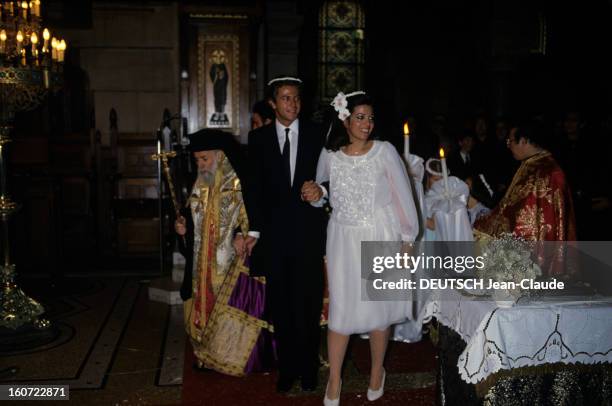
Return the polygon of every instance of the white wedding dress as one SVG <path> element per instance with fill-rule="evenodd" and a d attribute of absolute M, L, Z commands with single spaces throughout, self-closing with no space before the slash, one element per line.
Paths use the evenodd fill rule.
<path fill-rule="evenodd" d="M 414 241 L 419 231 L 418 219 L 406 168 L 394 147 L 389 142 L 375 141 L 366 155 L 350 156 L 341 151 L 322 150 L 317 169 L 317 183 L 329 182 L 329 199 L 333 210 L 328 224 L 326 253 L 329 294 L 329 329 L 347 335 L 385 329 L 391 325 L 405 320 L 410 310 L 410 301 L 370 301 L 362 298 L 362 286 L 365 282 L 361 274 L 361 241 Z"/>

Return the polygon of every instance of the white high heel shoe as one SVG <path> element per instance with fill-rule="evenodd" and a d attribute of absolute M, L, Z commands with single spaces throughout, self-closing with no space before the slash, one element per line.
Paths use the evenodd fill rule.
<path fill-rule="evenodd" d="M 327 392 L 329 385 L 329 381 L 328 381 L 325 392 L 325 396 L 323 402 L 324 406 L 339 406 L 342 383 L 341 379 L 340 382 L 337 395 L 339 396 L 337 398 L 332 400 L 327 397 Z"/>
<path fill-rule="evenodd" d="M 380 388 L 376 390 L 373 390 L 368 387 L 367 394 L 367 399 L 370 401 L 374 401 L 378 399 L 383 396 L 384 392 L 384 388 L 386 375 L 386 371 L 387 370 L 383 369 L 383 374 Z"/>

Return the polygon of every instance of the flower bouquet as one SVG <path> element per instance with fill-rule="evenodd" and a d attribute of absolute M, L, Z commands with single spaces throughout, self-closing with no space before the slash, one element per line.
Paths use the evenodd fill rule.
<path fill-rule="evenodd" d="M 482 253 L 485 266 L 477 271 L 477 275 L 484 280 L 485 286 L 489 286 L 489 293 L 499 306 L 507 307 L 513 305 L 517 299 L 530 291 L 523 286 L 530 286 L 523 281 L 533 280 L 542 274 L 540 267 L 532 260 L 531 255 L 534 243 L 525 240 L 510 233 L 504 233 L 496 239 L 487 242 Z"/>

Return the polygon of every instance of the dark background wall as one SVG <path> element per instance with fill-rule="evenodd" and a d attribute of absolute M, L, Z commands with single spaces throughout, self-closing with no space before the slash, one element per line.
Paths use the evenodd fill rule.
<path fill-rule="evenodd" d="M 387 134 L 399 134 L 401 123 L 409 116 L 417 116 L 420 126 L 428 126 L 436 114 L 446 115 L 450 127 L 462 127 L 466 119 L 480 111 L 492 117 L 544 113 L 552 119 L 567 109 L 580 109 L 587 115 L 601 115 L 609 110 L 612 90 L 608 53 L 612 38 L 612 4 L 605 0 L 556 2 L 535 0 L 520 2 L 507 0 L 400 2 L 366 0 L 362 2 L 366 12 L 366 88 L 378 104 L 377 125 Z M 305 17 L 301 34 L 300 75 L 309 80 L 316 80 L 316 43 L 314 35 L 316 31 L 319 2 L 301 1 L 298 10 Z M 306 99 L 315 97 L 307 90 Z"/>

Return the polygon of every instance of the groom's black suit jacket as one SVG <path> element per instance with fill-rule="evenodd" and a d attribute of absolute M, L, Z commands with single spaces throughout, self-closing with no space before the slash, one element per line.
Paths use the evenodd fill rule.
<path fill-rule="evenodd" d="M 298 257 L 322 257 L 324 253 L 326 220 L 327 216 L 324 210 L 316 208 L 301 200 L 301 187 L 305 181 L 315 180 L 318 159 L 324 144 L 324 137 L 318 127 L 300 119 L 299 126 L 298 148 L 293 183 L 291 187 L 284 165 L 274 122 L 251 132 L 249 136 L 249 192 L 247 207 L 251 230 L 260 232 L 261 236 L 255 247 L 251 261 L 251 274 L 271 276 L 274 272 L 282 272 L 274 258 L 282 254 L 289 254 Z"/>
<path fill-rule="evenodd" d="M 266 275 L 266 309 L 274 324 L 279 366 L 279 385 L 301 375 L 303 387 L 315 387 L 319 364 L 318 351 L 320 339 L 320 328 L 319 323 L 323 299 L 324 271 L 323 258 L 325 243 L 326 212 L 301 200 L 301 188 L 305 181 L 315 180 L 317 164 L 323 145 L 323 134 L 313 125 L 300 120 L 294 178 L 292 186 L 281 153 L 275 123 L 253 131 L 249 135 L 249 192 L 247 196 L 247 210 L 250 222 L 250 229 L 262 233 L 251 255 L 251 274 Z"/>

